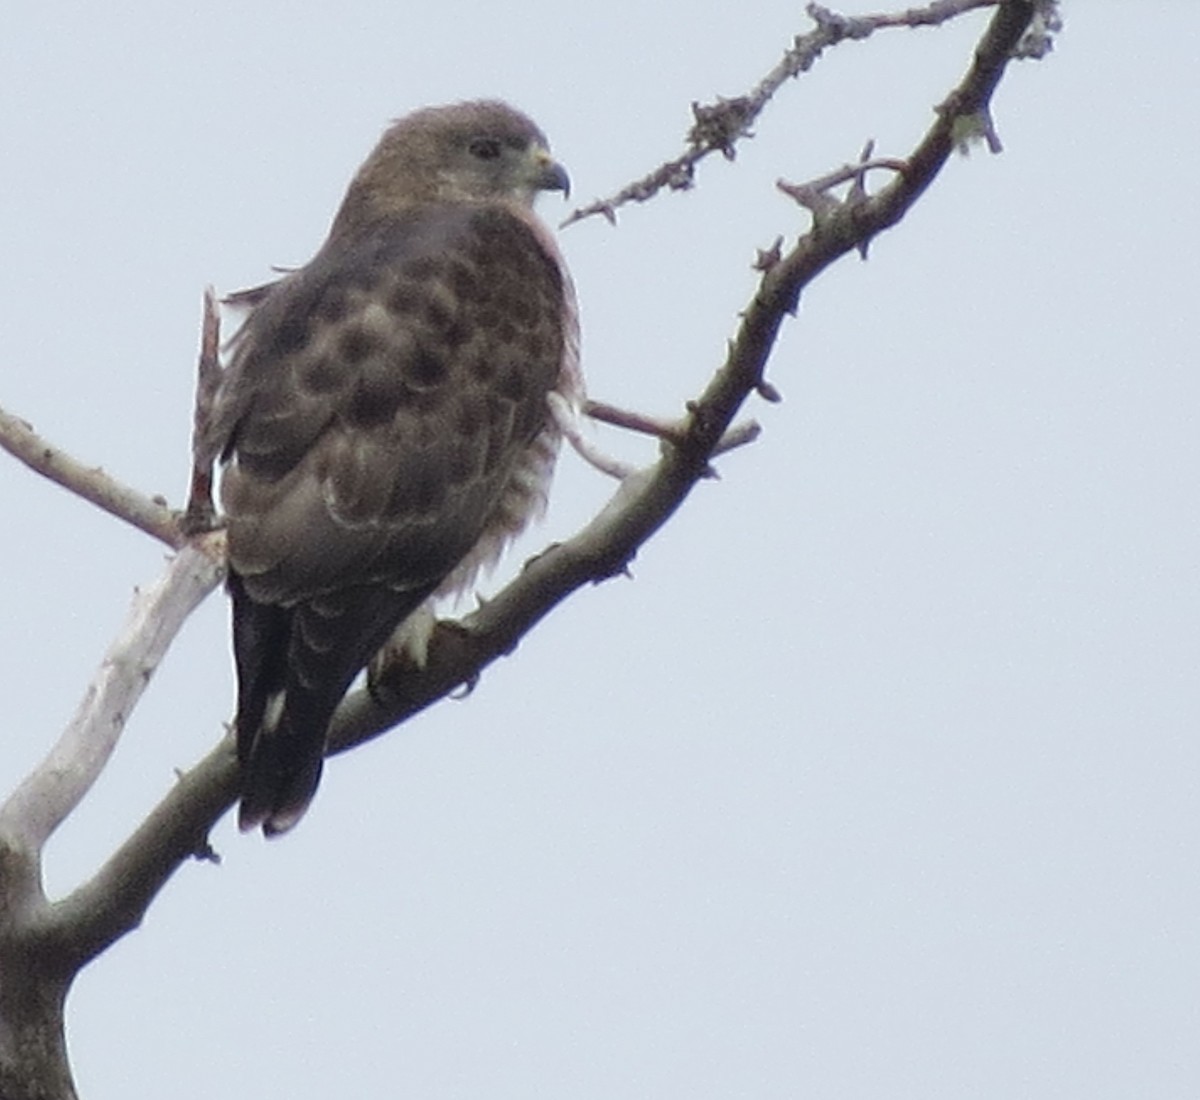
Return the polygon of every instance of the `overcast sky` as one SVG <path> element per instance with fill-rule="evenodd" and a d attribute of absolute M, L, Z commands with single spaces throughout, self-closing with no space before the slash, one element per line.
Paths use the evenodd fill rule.
<path fill-rule="evenodd" d="M 622 579 L 581 593 L 484 678 L 477 691 L 332 764 L 312 811 L 295 833 L 270 844 L 223 821 L 212 837 L 223 863 L 183 867 L 136 932 L 84 972 L 72 996 L 68 1035 L 83 1100 L 137 1097 L 728 1098 L 1194 1097 L 1200 1095 L 1199 562 L 1196 145 L 1200 11 L 1191 0 L 1066 3 L 1067 29 L 1047 62 L 1012 67 L 994 103 L 1005 154 L 956 158 L 906 222 L 822 277 L 781 339 L 769 372 L 786 401 L 753 407 L 764 437 L 728 458 Z M 808 24 L 799 2 L 574 4 L 216 3 L 192 7 L 131 3 L 14 5 L 0 34 L 0 402 L 82 459 L 182 504 L 201 289 L 249 286 L 316 250 L 347 181 L 388 120 L 426 102 L 504 96 L 538 119 L 584 200 L 610 192 L 677 151 L 692 102 L 748 90 Z M 596 397 L 669 416 L 715 368 L 752 288 L 754 250 L 805 225 L 772 181 L 814 177 L 854 157 L 869 136 L 883 155 L 903 155 L 965 67 L 986 13 L 947 29 L 892 33 L 840 48 L 779 95 L 735 164 L 707 163 L 696 189 L 560 235 L 582 302 L 585 368 Z M 0 790 L 8 791 L 53 741 L 125 612 L 132 588 L 159 575 L 162 548 L 0 457 L 0 567 L 8 581 L 0 658 L 6 698 Z M 218 736 L 234 700 L 224 600 L 210 599 L 161 668 L 108 773 L 50 850 L 48 886 L 60 894 L 86 875 Z M 549 518 L 523 552 L 578 528 L 613 486 L 566 454 Z M 653 446 L 602 435 L 606 447 L 650 461 Z"/>

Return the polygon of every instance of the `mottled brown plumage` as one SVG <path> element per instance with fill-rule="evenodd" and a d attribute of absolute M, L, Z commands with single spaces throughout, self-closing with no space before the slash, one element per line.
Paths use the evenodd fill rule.
<path fill-rule="evenodd" d="M 238 678 L 237 739 L 242 771 L 241 828 L 261 826 L 268 835 L 289 829 L 305 811 L 319 780 L 329 719 L 353 679 L 400 624 L 438 590 L 463 587 L 542 506 L 558 440 L 546 397 L 554 389 L 573 399 L 578 389 L 573 293 L 550 234 L 531 212 L 537 191 L 566 188 L 566 174 L 549 158 L 542 133 L 524 116 L 500 102 L 476 102 L 419 111 L 394 124 L 354 178 L 323 247 L 307 266 L 241 300 L 253 307 L 236 340 L 208 434 L 209 448 L 227 461 L 220 493 L 228 524 L 234 643 Z"/>

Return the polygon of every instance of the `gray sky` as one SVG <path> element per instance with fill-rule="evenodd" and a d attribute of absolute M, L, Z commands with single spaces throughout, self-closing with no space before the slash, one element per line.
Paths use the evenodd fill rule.
<path fill-rule="evenodd" d="M 754 408 L 765 436 L 731 457 L 634 564 L 635 578 L 584 591 L 459 701 L 330 766 L 315 808 L 295 834 L 270 845 L 223 822 L 213 837 L 223 865 L 184 867 L 137 931 L 84 973 L 72 997 L 69 1040 L 86 1100 L 136 1096 L 706 1097 L 1194 1097 L 1200 1093 L 1199 691 L 1197 253 L 1192 122 L 1200 113 L 1195 4 L 1066 4 L 1068 27 L 1050 61 L 1012 69 L 994 104 L 1006 154 L 957 159 L 905 223 L 819 280 L 780 343 L 770 373 L 786 402 Z M 509 98 L 540 121 L 584 200 L 611 191 L 675 151 L 692 102 L 748 89 L 806 24 L 797 2 L 691 3 L 684 18 L 634 3 L 479 5 L 217 3 L 189 13 L 146 3 L 22 5 L 0 37 L 0 401 L 79 457 L 181 502 L 201 287 L 236 289 L 310 257 L 349 178 L 387 120 L 421 104 L 486 94 Z M 868 136 L 888 155 L 906 152 L 966 63 L 983 15 L 950 30 L 894 33 L 838 50 L 779 96 L 736 164 L 707 164 L 698 189 L 561 235 L 582 301 L 585 369 L 596 397 L 672 414 L 712 371 L 753 285 L 753 250 L 804 224 L 772 180 L 815 176 L 853 157 Z M 7 791 L 53 740 L 124 613 L 131 589 L 161 570 L 161 548 L 0 458 L 1 566 L 10 583 L 0 653 L 8 701 L 0 786 Z M 217 736 L 234 697 L 223 600 L 212 598 L 176 644 L 103 781 L 51 849 L 49 886 L 60 893 L 85 875 Z M 612 487 L 565 455 L 550 518 L 524 550 L 577 528 Z M 604 435 L 608 447 L 649 460 L 653 447 Z"/>

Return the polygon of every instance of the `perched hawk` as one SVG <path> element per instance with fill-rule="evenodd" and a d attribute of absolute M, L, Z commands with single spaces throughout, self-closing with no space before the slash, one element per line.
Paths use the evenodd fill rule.
<path fill-rule="evenodd" d="M 240 827 L 274 835 L 292 827 L 305 811 L 319 783 L 330 718 L 351 682 L 394 631 L 432 596 L 463 589 L 542 508 L 560 439 L 547 400 L 554 390 L 574 402 L 580 393 L 573 290 L 552 236 L 531 210 L 539 190 L 568 190 L 568 175 L 550 156 L 544 135 L 527 117 L 501 102 L 480 101 L 420 110 L 394 123 L 355 176 L 322 248 L 307 265 L 268 286 L 233 298 L 250 307 L 215 402 L 205 444 L 226 463 L 220 497 L 228 520 L 229 574 L 238 693 L 236 728 L 241 774 Z"/>

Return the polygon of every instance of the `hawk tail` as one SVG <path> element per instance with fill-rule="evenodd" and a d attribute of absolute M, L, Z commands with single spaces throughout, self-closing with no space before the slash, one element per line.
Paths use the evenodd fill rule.
<path fill-rule="evenodd" d="M 278 835 L 291 829 L 302 817 L 316 792 L 322 772 L 325 746 L 325 725 L 298 728 L 285 710 L 277 726 L 260 728 L 248 760 L 242 765 L 242 791 L 238 814 L 239 829 L 246 832 L 261 826 L 265 836 Z"/>
<path fill-rule="evenodd" d="M 227 579 L 227 587 L 232 603 L 233 640 L 238 687 L 237 708 L 235 723 L 238 760 L 244 771 L 251 756 L 272 699 L 285 689 L 287 676 L 287 657 L 293 612 L 286 608 L 256 602 L 247 593 L 241 577 L 230 569 Z"/>
<path fill-rule="evenodd" d="M 330 719 L 353 680 L 403 619 L 424 601 L 429 589 L 400 592 L 377 588 L 364 588 L 318 597 L 288 609 L 260 603 L 249 597 L 241 581 L 231 574 L 230 590 L 233 597 L 235 654 L 239 680 L 237 739 L 241 776 L 241 798 L 238 821 L 242 832 L 261 827 L 267 837 L 286 832 L 300 820 L 316 792 L 321 775 Z"/>
<path fill-rule="evenodd" d="M 237 821 L 242 832 L 262 826 L 267 836 L 285 831 L 300 819 L 319 782 L 328 714 L 319 722 L 297 723 L 296 707 L 286 705 L 293 694 L 288 665 L 296 610 L 254 601 L 246 591 L 243 579 L 231 570 L 227 584 L 232 599 L 235 660 L 238 679 L 238 702 L 235 722 L 237 751 L 241 773 L 241 799 Z"/>

